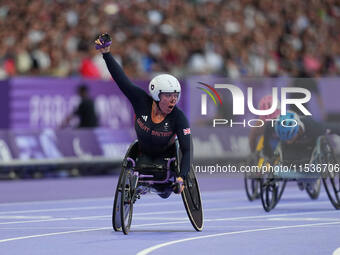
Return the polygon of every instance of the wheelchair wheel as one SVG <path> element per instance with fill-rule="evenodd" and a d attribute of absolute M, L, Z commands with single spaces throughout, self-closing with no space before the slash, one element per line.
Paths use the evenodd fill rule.
<path fill-rule="evenodd" d="M 272 177 L 265 177 L 260 179 L 260 190 L 261 200 L 263 207 L 266 212 L 270 212 L 277 205 L 281 198 L 285 189 L 287 181 L 286 180 L 280 181 Z"/>
<path fill-rule="evenodd" d="M 321 147 L 321 153 L 320 157 L 321 157 L 320 161 L 323 163 L 327 164 L 328 170 L 323 176 L 323 178 L 322 178 L 325 189 L 330 201 L 334 207 L 335 209 L 339 210 L 340 208 L 340 177 L 339 173 L 340 172 L 335 169 L 334 169 L 337 163 L 333 150 L 331 146 L 325 137 L 321 137 L 320 143 Z M 333 169 L 330 168 L 333 167 Z"/>
<path fill-rule="evenodd" d="M 280 201 L 282 197 L 284 191 L 287 183 L 287 180 L 284 180 L 278 183 L 278 191 L 279 189 L 278 197 L 278 201 Z"/>
<path fill-rule="evenodd" d="M 185 181 L 185 187 L 182 193 L 181 193 L 185 208 L 188 216 L 193 226 L 196 231 L 201 231 L 203 228 L 203 211 L 200 193 L 198 183 L 192 167 L 189 172 Z"/>
<path fill-rule="evenodd" d="M 282 196 L 286 186 L 287 180 L 280 180 L 273 175 L 273 173 L 265 173 L 260 179 L 260 192 L 261 200 L 263 207 L 266 212 L 270 212 L 273 208 L 274 209 L 277 204 L 280 200 Z M 274 160 L 273 165 L 279 164 L 282 158 L 282 155 L 280 155 Z"/>
<path fill-rule="evenodd" d="M 318 179 L 312 186 L 308 185 L 306 187 L 306 191 L 309 196 L 312 200 L 314 200 L 318 199 L 320 193 L 321 187 L 321 179 Z"/>
<path fill-rule="evenodd" d="M 116 188 L 116 189 L 113 206 L 112 221 L 112 225 L 114 230 L 116 231 L 120 231 L 122 230 L 120 216 L 121 207 L 120 206 L 122 187 L 122 176 L 125 170 L 124 168 L 123 168 L 120 174 Z"/>
<path fill-rule="evenodd" d="M 130 229 L 132 218 L 133 209 L 134 197 L 134 193 L 133 175 L 131 170 L 125 170 L 123 173 L 122 178 L 121 193 L 120 206 L 120 210 L 121 226 L 124 234 L 127 235 Z"/>
<path fill-rule="evenodd" d="M 340 208 L 340 198 L 339 194 L 340 190 L 340 176 L 338 172 L 336 173 L 329 173 L 329 175 L 327 177 L 323 178 L 323 181 L 326 192 L 330 200 L 330 201 L 335 208 L 335 209 L 339 210 Z"/>
<path fill-rule="evenodd" d="M 249 201 L 253 201 L 256 199 L 260 198 L 260 183 L 259 179 L 254 178 L 252 177 L 248 177 L 246 174 L 244 178 L 244 183 L 247 197 Z"/>
<path fill-rule="evenodd" d="M 253 201 L 256 199 L 260 198 L 260 182 L 258 178 L 252 173 L 245 173 L 244 180 L 245 189 L 247 197 L 249 201 Z M 262 160 L 258 157 L 260 156 L 256 156 L 256 159 L 252 158 L 246 163 L 249 166 L 258 165 L 262 165 L 263 163 L 263 157 Z M 261 160 L 261 163 L 259 163 L 259 160 Z"/>
<path fill-rule="evenodd" d="M 261 200 L 263 207 L 263 209 L 267 212 L 269 212 L 274 208 L 278 201 L 277 202 L 278 196 L 278 188 L 275 180 L 273 179 L 275 178 L 261 178 L 260 181 L 260 188 Z"/>

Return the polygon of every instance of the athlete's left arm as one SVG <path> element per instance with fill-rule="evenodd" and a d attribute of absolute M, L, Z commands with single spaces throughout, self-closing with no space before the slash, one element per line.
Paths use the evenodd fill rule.
<path fill-rule="evenodd" d="M 339 136 L 340 136 L 340 125 L 337 123 L 323 123 L 323 128 L 331 134 L 335 134 Z"/>
<path fill-rule="evenodd" d="M 193 148 L 192 141 L 191 132 L 188 120 L 184 114 L 181 110 L 177 108 L 178 114 L 177 113 L 176 124 L 176 128 L 175 132 L 177 135 L 180 147 L 180 149 L 182 153 L 182 159 L 180 165 L 180 177 L 181 177 L 185 180 L 186 177 L 190 169 L 191 163 L 192 165 L 193 152 Z"/>
<path fill-rule="evenodd" d="M 327 131 L 330 134 L 336 134 L 340 136 L 340 128 L 339 124 L 335 123 L 319 122 L 314 120 L 310 117 L 303 117 L 301 119 L 304 124 L 304 126 L 307 137 L 317 137 L 321 135 L 325 135 Z"/>

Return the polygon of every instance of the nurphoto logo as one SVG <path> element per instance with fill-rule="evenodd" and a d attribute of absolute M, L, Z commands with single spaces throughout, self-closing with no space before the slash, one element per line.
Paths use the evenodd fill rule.
<path fill-rule="evenodd" d="M 280 105 L 279 104 L 278 87 L 272 87 L 272 104 L 270 108 L 263 110 L 254 108 L 253 93 L 253 87 L 247 87 L 247 106 L 250 112 L 259 116 L 266 116 L 274 113 L 277 109 L 281 109 L 281 115 L 286 115 L 287 111 L 287 105 L 295 105 L 303 115 L 309 116 L 312 115 L 303 104 L 309 102 L 311 98 L 311 93 L 308 89 L 297 87 L 284 87 L 280 88 L 281 92 Z M 245 97 L 243 91 L 237 86 L 230 84 L 216 84 L 211 86 L 202 82 L 198 82 L 207 88 L 196 87 L 206 93 L 201 94 L 201 115 L 207 115 L 207 96 L 208 94 L 216 105 L 223 105 L 220 95 L 216 89 L 224 89 L 218 91 L 231 93 L 233 101 L 232 108 L 233 106 L 233 115 L 245 115 Z M 213 127 L 220 125 L 228 125 L 232 127 L 235 124 L 252 127 L 262 127 L 266 121 L 270 121 L 272 125 L 279 119 L 265 119 L 267 120 L 256 119 L 244 120 L 240 122 L 233 122 L 232 120 L 222 119 L 213 119 Z M 303 96 L 298 98 L 288 98 L 289 93 L 299 94 Z"/>

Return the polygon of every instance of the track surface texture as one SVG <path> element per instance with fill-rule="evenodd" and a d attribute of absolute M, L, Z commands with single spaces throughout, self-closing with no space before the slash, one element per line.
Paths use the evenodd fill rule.
<path fill-rule="evenodd" d="M 167 199 L 162 199 L 154 194 L 145 195 L 135 203 L 131 232 L 126 236 L 119 232 L 114 232 L 111 225 L 112 204 L 117 180 L 117 176 L 59 179 L 4 181 L 0 183 L 0 254 L 8 255 L 29 254 L 83 254 L 111 254 L 136 254 L 140 255 L 153 254 L 222 254 L 281 255 L 279 254 L 340 255 L 340 211 L 336 211 L 330 203 L 323 188 L 317 201 L 310 200 L 306 192 L 298 190 L 296 183 L 289 183 L 280 202 L 274 210 L 268 213 L 263 210 L 260 199 L 249 203 L 246 197 L 241 176 L 235 177 L 198 175 L 204 210 L 204 228 L 202 232 L 196 232 L 189 221 L 180 196 L 173 194 Z"/>

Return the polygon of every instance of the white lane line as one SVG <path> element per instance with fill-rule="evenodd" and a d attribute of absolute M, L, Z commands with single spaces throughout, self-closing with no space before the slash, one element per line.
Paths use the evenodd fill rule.
<path fill-rule="evenodd" d="M 55 208 L 44 209 L 28 210 L 5 211 L 0 212 L 0 215 L 13 214 L 30 213 L 51 212 L 69 211 L 80 210 L 86 210 L 107 209 L 112 209 L 112 205 L 109 205 L 105 206 L 95 206 L 75 207 Z M 134 208 L 153 206 L 167 205 L 171 205 L 176 204 L 181 205 L 182 201 L 178 199 L 179 200 L 173 201 L 169 201 L 155 202 L 139 204 L 138 203 L 134 205 Z M 209 200 L 205 200 L 204 203 L 223 202 L 231 202 L 225 199 L 211 199 Z"/>
<path fill-rule="evenodd" d="M 289 229 L 294 228 L 311 227 L 318 226 L 331 225 L 340 224 L 340 220 L 335 222 L 325 223 L 306 224 L 300 225 L 286 226 L 274 227 L 266 228 L 254 229 L 238 231 L 228 232 L 216 234 L 201 236 L 197 236 L 189 238 L 181 239 L 163 243 L 149 247 L 137 253 L 137 255 L 146 255 L 159 249 L 168 246 L 172 245 L 189 241 L 197 240 L 201 239 L 217 237 L 231 235 L 248 233 L 264 231 L 279 230 Z"/>
<path fill-rule="evenodd" d="M 92 202 L 92 201 L 96 202 L 99 200 L 108 200 L 113 201 L 114 195 L 113 193 L 112 196 L 108 197 L 88 198 L 80 198 L 68 199 L 46 200 L 27 201 L 19 202 L 12 202 L 0 203 L 0 207 L 10 206 L 27 205 L 41 204 L 62 203 L 66 203 L 71 202 L 69 203 L 82 202 Z M 244 190 L 240 189 L 242 190 L 219 191 L 205 191 L 201 194 L 203 199 L 204 198 L 208 196 L 221 196 L 223 197 L 228 196 L 225 198 L 234 198 L 233 194 L 235 193 L 239 194 L 240 192 L 244 192 Z M 147 200 L 153 200 L 156 196 L 158 199 L 158 196 L 154 194 L 149 194 L 144 197 Z"/>
<path fill-rule="evenodd" d="M 332 254 L 333 255 L 340 255 L 340 247 L 336 249 Z"/>
<path fill-rule="evenodd" d="M 139 216 L 135 217 L 132 219 L 137 220 L 171 220 L 169 221 L 174 220 L 186 220 L 189 218 L 185 217 L 137 217 Z"/>
<path fill-rule="evenodd" d="M 24 236 L 12 238 L 4 239 L 0 240 L 0 243 L 8 242 L 11 241 L 27 239 L 41 237 L 52 236 L 68 234 L 75 233 L 87 232 L 94 231 L 105 230 L 112 229 L 112 227 L 106 227 L 102 228 L 97 228 L 81 230 L 77 230 L 61 232 L 50 233 L 37 235 Z"/>
<path fill-rule="evenodd" d="M 20 231 L 29 230 L 47 230 L 66 229 L 74 229 L 74 227 L 68 226 L 49 227 L 45 226 L 47 227 L 30 227 L 26 228 L 18 227 L 11 227 L 1 228 L 0 231 L 5 230 L 22 230 Z M 248 229 L 249 228 L 249 224 L 247 225 L 228 225 L 228 229 L 237 228 L 235 229 L 242 228 Z M 258 224 L 260 225 L 252 225 L 252 227 L 259 227 L 263 228 L 268 227 L 276 227 L 276 225 L 264 225 Z M 225 231 L 226 226 L 216 225 L 209 225 L 210 228 L 214 228 L 224 229 Z M 87 229 L 91 228 L 91 226 L 88 226 L 84 227 L 77 227 L 80 229 Z M 132 229 L 131 232 L 141 232 L 144 230 L 138 230 Z M 178 231 L 189 232 L 191 232 L 183 229 L 182 230 L 178 230 Z M 135 227 L 133 228 L 142 226 L 137 225 L 132 226 Z M 328 226 L 324 226 L 326 228 L 328 228 Z M 192 230 L 192 232 L 197 232 L 193 230 Z M 146 227 L 144 226 L 143 226 L 141 227 Z M 322 226 L 320 226 L 318 227 L 322 227 Z"/>
<path fill-rule="evenodd" d="M 41 204 L 60 203 L 64 203 L 87 202 L 92 202 L 92 201 L 96 202 L 99 200 L 111 200 L 113 199 L 113 195 L 112 197 L 107 197 L 89 198 L 81 198 L 69 199 L 51 200 L 44 200 L 30 201 L 18 202 L 14 202 L 0 203 L 0 207 L 10 206 L 29 205 Z"/>
<path fill-rule="evenodd" d="M 24 221 L 20 221 L 4 222 L 0 222 L 0 225 L 8 225 L 12 224 L 29 223 L 36 223 L 45 222 L 62 221 L 69 220 L 69 218 L 51 218 L 53 219 L 40 220 L 36 220 Z"/>
<path fill-rule="evenodd" d="M 49 236 L 53 236 L 58 235 L 75 233 L 86 232 L 102 230 L 112 229 L 112 227 L 106 227 L 102 228 L 94 228 L 82 230 L 78 230 L 62 232 L 58 232 L 45 234 L 26 236 L 4 239 L 0 240 L 0 243 L 19 240 Z M 313 212 L 306 212 L 291 214 L 281 214 L 273 215 L 253 216 L 239 217 L 231 218 L 209 219 L 205 219 L 206 222 L 227 221 L 230 221 L 243 219 L 260 218 L 266 218 L 278 216 L 297 215 L 313 214 L 317 213 L 321 213 L 338 212 L 334 210 L 331 211 Z M 134 225 L 133 228 L 137 227 L 154 226 L 168 225 L 181 224 L 189 224 L 189 220 L 188 219 L 184 221 L 178 221 L 155 223 L 151 223 Z M 326 225 L 332 223 L 320 223 Z M 315 224 L 309 224 L 312 226 L 318 226 Z"/>
<path fill-rule="evenodd" d="M 303 221 L 317 221 L 321 222 L 323 221 L 327 221 L 331 222 L 332 221 L 336 221 L 340 219 L 338 218 L 324 218 L 306 217 L 308 218 L 304 217 L 303 218 L 301 217 L 292 218 L 288 217 L 279 217 L 275 218 L 270 218 L 266 220 L 271 221 Z"/>
<path fill-rule="evenodd" d="M 26 210 L 6 211 L 0 212 L 0 215 L 13 214 L 29 213 L 52 212 L 70 211 L 81 210 L 87 210 L 108 209 L 112 209 L 112 205 L 108 206 L 93 206 L 77 207 L 55 208 L 46 209 Z M 331 203 L 328 201 L 312 201 L 308 200 L 304 202 L 290 203 L 283 203 L 278 206 L 283 207 L 287 207 L 299 205 L 308 206 L 314 206 L 317 204 Z M 165 201 L 153 203 L 136 204 L 134 207 L 135 208 L 151 206 L 167 205 L 176 204 L 182 204 L 181 199 L 176 201 Z M 203 201 L 203 205 L 214 202 L 231 202 L 226 199 L 207 199 Z M 233 209 L 231 210 L 248 209 L 260 208 L 259 204 L 256 205 L 246 206 L 233 207 Z M 223 210 L 222 211 L 226 210 L 226 208 L 216 208 L 215 211 Z"/>
<path fill-rule="evenodd" d="M 34 230 L 49 230 L 66 229 L 74 229 L 74 227 L 70 226 L 63 226 L 49 227 L 45 226 L 47 227 L 31 227 L 27 228 L 15 227 L 11 227 L 1 228 L 0 231 L 3 230 L 18 230 L 22 231 L 29 230 L 29 231 Z M 91 226 L 88 226 L 84 227 L 77 227 L 80 229 L 87 229 L 91 228 Z"/>
<path fill-rule="evenodd" d="M 66 211 L 85 210 L 90 210 L 103 209 L 112 208 L 112 206 L 88 206 L 84 207 L 76 207 L 60 208 L 42 209 L 30 210 L 26 210 L 10 211 L 6 211 L 0 212 L 0 215 L 14 214 L 31 213 L 50 212 L 57 212 Z"/>
<path fill-rule="evenodd" d="M 71 217 L 55 218 L 43 220 L 18 221 L 12 222 L 0 222 L 0 225 L 16 224 L 27 223 L 50 222 L 54 221 L 67 220 L 86 220 L 107 217 L 112 217 L 112 215 L 93 216 Z M 221 211 L 225 211 L 242 210 L 260 208 L 259 204 L 258 206 L 244 206 L 236 207 L 214 208 L 210 208 L 203 210 L 210 212 Z M 184 213 L 184 210 L 173 210 L 171 211 L 163 211 L 153 212 L 139 213 L 135 213 L 134 216 L 160 215 L 169 214 L 173 214 Z M 296 213 L 280 214 L 276 214 L 276 215 L 281 216 L 301 215 L 300 214 L 304 215 L 308 214 L 329 213 L 338 212 L 334 210 L 328 211 L 322 211 L 306 212 Z M 251 218 L 252 219 L 260 217 L 260 218 L 267 217 L 271 217 L 271 216 L 275 217 L 275 214 L 274 215 L 269 214 L 264 216 L 252 216 L 233 218 L 228 218 L 236 220 L 239 219 Z M 288 204 L 282 205 L 283 208 L 288 207 L 292 207 L 297 205 L 301 205 L 301 202 L 296 204 Z M 318 203 L 320 204 L 326 202 L 314 202 L 313 206 Z M 204 220 L 209 220 L 208 218 Z M 311 205 L 313 204 L 308 204 Z"/>
<path fill-rule="evenodd" d="M 0 240 L 0 243 L 8 242 L 12 241 L 28 239 L 41 237 L 52 236 L 68 234 L 77 233 L 87 232 L 105 230 L 109 230 L 113 228 L 111 227 L 105 227 L 101 228 L 97 228 L 83 229 L 70 231 L 58 232 L 44 234 L 36 235 L 24 236 L 11 238 L 5 239 Z M 156 226 L 161 225 L 168 225 L 185 223 L 189 223 L 189 221 L 187 220 L 185 221 L 178 221 L 159 223 L 155 223 L 145 224 L 135 225 L 134 227 Z"/>
<path fill-rule="evenodd" d="M 204 219 L 205 222 L 225 221 L 237 221 L 242 220 L 240 221 L 255 219 L 264 219 L 278 217 L 286 217 L 300 215 L 307 215 L 323 213 L 338 213 L 338 211 L 334 210 L 330 210 L 332 211 L 321 211 L 315 212 L 317 211 L 311 212 L 301 212 L 293 213 L 277 214 L 269 215 L 249 216 L 233 217 L 227 218 L 223 218 L 213 219 L 215 218 L 208 219 Z"/>
<path fill-rule="evenodd" d="M 25 215 L 2 215 L 1 217 L 0 215 L 0 220 L 5 219 L 50 219 L 53 217 L 51 216 L 41 216 Z"/>

